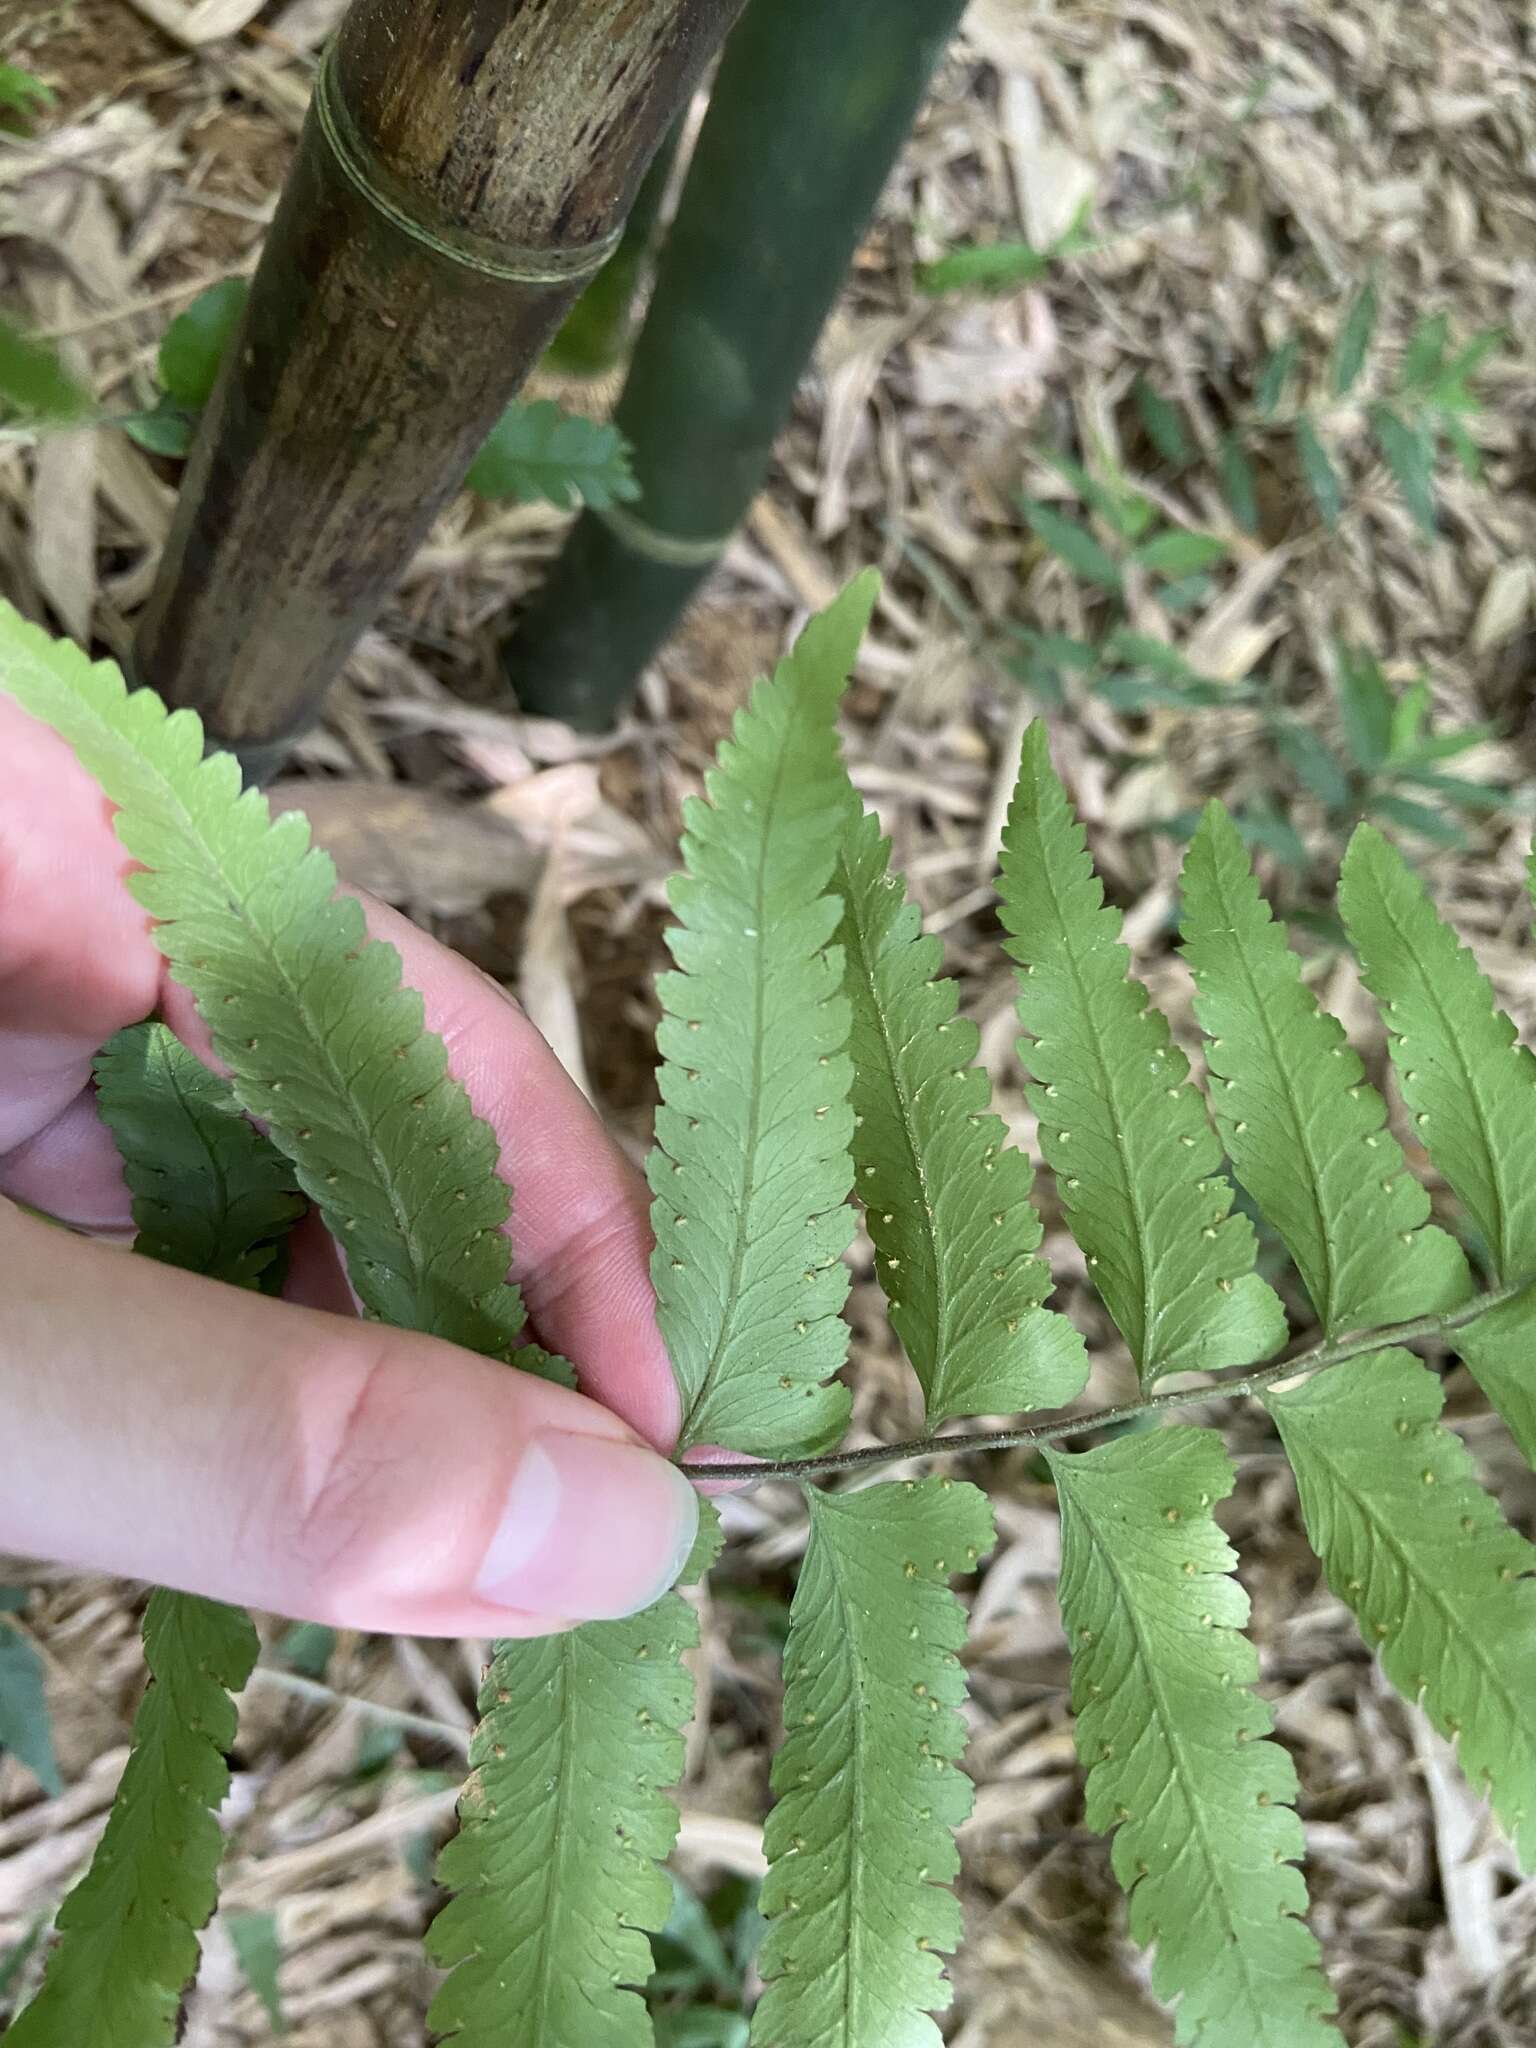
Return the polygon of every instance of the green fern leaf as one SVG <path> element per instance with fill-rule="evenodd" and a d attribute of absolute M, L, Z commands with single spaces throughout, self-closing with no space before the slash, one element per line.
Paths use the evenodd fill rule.
<path fill-rule="evenodd" d="M 1530 1288 L 1462 1328 L 1454 1340 L 1464 1362 L 1498 1412 L 1529 1465 L 1536 1471 L 1536 1369 L 1536 1289 Z"/>
<path fill-rule="evenodd" d="M 1416 1135 L 1477 1226 L 1501 1279 L 1511 1283 L 1536 1275 L 1536 1115 L 1536 1056 L 1517 1043 L 1515 1027 L 1497 1007 L 1491 987 L 1470 953 L 1435 911 L 1423 886 L 1393 846 L 1373 827 L 1361 826 L 1353 836 L 1341 872 L 1340 906 L 1367 985 L 1382 1007 L 1403 1098 L 1413 1116 Z"/>
<path fill-rule="evenodd" d="M 423 1030 L 421 997 L 402 988 L 396 950 L 368 937 L 359 903 L 335 894 L 335 870 L 296 812 L 272 819 L 260 794 L 240 791 L 239 767 L 229 755 L 204 755 L 200 722 L 186 710 L 170 715 L 150 691 L 126 692 L 119 671 L 49 637 L 0 604 L 0 689 L 64 737 L 116 806 L 118 837 L 145 870 L 132 878 L 133 893 L 159 921 L 155 940 L 198 1003 L 242 1107 L 264 1122 L 347 1253 L 352 1284 L 369 1314 L 397 1326 L 424 1330 L 492 1356 L 507 1359 L 524 1316 L 518 1291 L 506 1282 L 509 1190 L 497 1176 L 496 1140 L 448 1073 L 442 1042 Z M 569 1380 L 569 1368 L 530 1347 L 517 1353 L 517 1364 Z"/>
<path fill-rule="evenodd" d="M 1195 1011 L 1207 1035 L 1215 1119 L 1237 1175 L 1288 1246 L 1325 1330 L 1332 1334 L 1448 1308 L 1466 1298 L 1472 1284 L 1460 1249 L 1446 1233 L 1426 1225 L 1431 1203 L 1386 1127 L 1386 1110 L 1335 1019 L 1321 1010 L 1301 979 L 1301 965 L 1262 897 L 1237 827 L 1219 804 L 1210 805 L 1191 844 L 1183 870 L 1184 948 L 1196 986 Z"/>
<path fill-rule="evenodd" d="M 229 1789 L 225 1753 L 234 1743 L 237 1716 L 230 1695 L 246 1684 L 260 1647 L 254 1627 L 243 1612 L 177 1592 L 156 1591 L 151 1597 L 143 1631 L 151 1681 L 134 1721 L 131 1754 L 104 1834 L 87 1873 L 57 1915 L 58 1938 L 38 1994 L 6 2034 L 7 2048 L 167 2048 L 177 2037 L 182 1993 L 198 1968 L 197 1932 L 212 1914 L 222 1839 L 215 1813 Z"/>
<path fill-rule="evenodd" d="M 1513 1286 L 1536 1276 L 1536 1183 L 1529 1166 L 1536 1153 L 1536 1057 L 1522 1045 L 1473 956 L 1438 915 L 1419 879 L 1379 831 L 1364 825 L 1353 836 L 1344 864 L 1339 900 L 1349 934 L 1361 958 L 1362 974 L 1383 1012 L 1398 1081 L 1420 1142 L 1467 1210 L 1502 1281 Z M 1456 1340 L 1462 1355 L 1530 1461 L 1536 1465 L 1536 1388 L 1527 1361 L 1535 1304 L 1520 1298 L 1463 1329 Z"/>
<path fill-rule="evenodd" d="M 230 1695 L 246 1683 L 260 1647 L 256 1631 L 243 1611 L 184 1593 L 156 1590 L 147 1607 L 143 1634 L 151 1681 L 134 1724 L 130 1758 L 93 1863 L 58 1915 L 60 1935 L 38 1996 L 6 2038 L 28 2048 L 159 2048 L 177 2038 L 181 1998 L 198 1965 L 197 1933 L 214 1909 L 222 1837 L 214 1815 L 230 1784 L 223 1753 L 233 1744 L 237 1713 Z M 164 1025 L 150 1023 L 122 1031 L 101 1051 L 96 1066 L 98 1104 L 121 1151 L 139 1230 L 134 1252 L 246 1288 L 260 1287 L 271 1268 L 277 1243 L 301 1211 L 287 1162 L 244 1118 L 229 1087 L 201 1064 Z"/>
<path fill-rule="evenodd" d="M 1242 1632 L 1249 1601 L 1231 1574 L 1236 1558 L 1212 1515 L 1212 1504 L 1232 1491 L 1234 1471 L 1216 1432 L 1179 1426 L 1118 1440 L 1082 1455 L 1047 1454 L 1063 1513 L 1061 1604 L 1073 1651 L 1072 1682 L 1078 1747 L 1087 1772 L 1087 1819 L 1094 1828 L 1115 1829 L 1112 1863 L 1130 1898 L 1132 1935 L 1155 1948 L 1153 1989 L 1164 2000 L 1178 1998 L 1177 2039 L 1209 2048 L 1335 2048 L 1340 2038 L 1326 2017 L 1334 2004 L 1319 1966 L 1317 1945 L 1304 1923 L 1303 1833 L 1293 1809 L 1297 1786 L 1291 1759 L 1269 1736 L 1273 1714 L 1251 1689 L 1259 1664 Z"/>
<path fill-rule="evenodd" d="M 1392 1683 L 1409 1699 L 1419 1699 L 1440 1733 L 1457 1738 L 1463 1771 L 1490 1799 L 1528 1870 L 1536 1865 L 1536 1552 L 1504 1522 L 1496 1502 L 1478 1484 L 1473 1460 L 1460 1439 L 1438 1422 L 1444 1396 L 1438 1377 L 1407 1352 L 1395 1348 L 1270 1396 L 1268 1402 L 1298 1481 L 1306 1529 L 1336 1594 L 1352 1609 Z"/>
<path fill-rule="evenodd" d="M 877 580 L 866 574 L 810 626 L 772 680 L 759 682 L 706 782 L 708 798 L 686 806 L 683 873 L 670 886 L 679 925 L 668 938 L 679 971 L 659 977 L 662 1104 L 649 1166 L 656 1248 L 652 1264 L 662 1330 L 684 1402 L 683 1447 L 706 1442 L 767 1454 L 840 1433 L 849 1408 L 846 1389 L 824 1385 L 845 1356 L 847 1332 L 839 1313 L 849 1285 L 842 1257 L 852 1234 L 847 1002 L 835 947 L 840 904 L 827 893 L 846 819 L 847 787 L 835 744 L 837 704 L 874 601 Z"/>
<path fill-rule="evenodd" d="M 660 1865 L 676 1838 L 677 1811 L 660 1789 L 682 1775 L 683 1729 L 693 1710 L 693 1683 L 679 1658 L 698 1641 L 697 1619 L 680 1596 L 670 1595 L 636 1618 L 588 1625 L 561 1636 L 500 1644 L 484 1685 L 459 1833 L 441 1854 L 438 1879 L 457 1894 L 429 1930 L 428 1950 L 451 1974 L 430 2008 L 430 2029 L 464 2048 L 644 2048 L 652 2036 L 640 1987 L 652 1970 L 646 1931 L 660 1931 L 669 1914 L 673 1891 Z"/>
<path fill-rule="evenodd" d="M 1221 1151 L 1183 1055 L 1172 1045 L 1166 1021 L 1128 974 L 1119 913 L 1106 906 L 1078 825 L 1050 763 L 1045 729 L 1037 723 L 1029 732 L 1002 848 L 1001 909 L 1010 954 L 1019 964 L 1020 1055 L 1037 1079 L 1028 1096 L 1040 1123 L 1040 1142 L 1092 1277 L 1136 1362 L 1145 1386 L 1167 1372 L 1250 1363 L 1275 1351 L 1287 1332 L 1277 1297 L 1252 1271 L 1256 1240 L 1247 1218 L 1230 1214 L 1232 1188 L 1219 1174 Z"/>
<path fill-rule="evenodd" d="M 228 1084 L 212 1073 L 163 1024 L 149 1023 L 119 1032 L 99 1054 L 95 1063 L 96 1102 L 122 1153 L 139 1234 L 135 1250 L 165 1263 L 241 1286 L 257 1286 L 273 1268 L 280 1240 L 303 1211 L 289 1163 L 245 1118 Z"/>
<path fill-rule="evenodd" d="M 770 1923 L 759 1964 L 767 1986 L 751 2026 L 753 2048 L 938 2048 L 939 2031 L 927 2015 L 949 2003 L 941 1956 L 958 1946 L 960 1905 L 946 1887 L 960 1866 L 951 1832 L 970 1812 L 973 1788 L 955 1764 L 964 1747 L 963 1609 L 946 1586 L 950 1574 L 971 1569 L 993 1540 L 990 1509 L 977 1488 L 930 1479 L 836 1495 L 811 1491 L 811 1538 L 794 1600 L 786 1658 L 785 1743 L 774 1765 L 773 1786 L 779 1796 L 764 1837 L 770 1866 L 760 1901 Z"/>
<path fill-rule="evenodd" d="M 584 505 L 600 510 L 641 495 L 631 467 L 631 448 L 615 426 L 567 411 L 553 400 L 516 401 L 507 408 L 481 448 L 466 478 L 466 487 L 485 497 L 526 503 L 546 501 L 571 512 Z"/>
<path fill-rule="evenodd" d="M 855 1183 L 865 1209 L 891 1317 L 923 1388 L 929 1427 L 956 1416 L 1013 1412 L 1068 1403 L 1087 1381 L 1084 1341 L 1065 1318 L 1040 1307 L 1053 1282 L 1037 1251 L 1043 1230 L 1029 1199 L 1032 1175 L 1028 1159 L 1007 1144 L 1002 1119 L 989 1113 L 990 1083 L 975 1061 L 980 1037 L 974 1024 L 958 1015 L 958 986 L 937 976 L 942 950 L 939 940 L 921 935 L 919 912 L 888 868 L 890 848 L 875 818 L 859 813 L 844 840 L 835 879 L 845 901 L 840 936 L 852 1022 Z"/>

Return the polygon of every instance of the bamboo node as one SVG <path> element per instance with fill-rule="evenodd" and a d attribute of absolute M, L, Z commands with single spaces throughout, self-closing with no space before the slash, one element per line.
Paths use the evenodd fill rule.
<path fill-rule="evenodd" d="M 333 42 L 321 61 L 311 102 L 318 127 L 337 166 L 367 204 L 411 240 L 458 267 L 501 281 L 537 285 L 578 283 L 596 274 L 606 263 L 622 238 L 623 222 L 599 240 L 574 249 L 511 246 L 465 229 L 432 228 L 414 216 L 385 188 L 380 160 L 361 132 L 347 106 L 336 74 Z"/>
<path fill-rule="evenodd" d="M 732 537 L 731 533 L 705 538 L 692 538 L 673 535 L 651 525 L 626 506 L 615 503 L 592 509 L 593 515 L 604 524 L 629 551 L 660 564 L 682 568 L 709 566 L 724 552 Z"/>

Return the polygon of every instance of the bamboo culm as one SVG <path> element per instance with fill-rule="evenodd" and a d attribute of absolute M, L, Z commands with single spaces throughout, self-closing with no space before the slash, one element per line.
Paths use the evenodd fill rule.
<path fill-rule="evenodd" d="M 954 0 L 752 0 L 726 47 L 615 419 L 634 447 L 640 501 L 603 515 L 584 513 L 504 654 L 522 708 L 592 729 L 608 725 L 728 541 L 761 483 L 816 340 L 962 8 Z"/>
<path fill-rule="evenodd" d="M 434 0 L 355 0 L 328 55 L 246 308 L 192 453 L 165 556 L 135 644 L 135 672 L 172 703 L 198 709 L 213 740 L 239 754 L 253 777 L 269 771 L 323 703 L 324 693 L 576 296 L 612 252 L 642 174 L 738 12 L 733 0 Z"/>
<path fill-rule="evenodd" d="M 648 264 L 659 234 L 662 211 L 676 166 L 685 124 L 680 118 L 672 127 L 643 178 L 616 249 L 567 314 L 546 353 L 545 367 L 561 375 L 586 378 L 604 377 L 620 363 L 631 339 Z"/>

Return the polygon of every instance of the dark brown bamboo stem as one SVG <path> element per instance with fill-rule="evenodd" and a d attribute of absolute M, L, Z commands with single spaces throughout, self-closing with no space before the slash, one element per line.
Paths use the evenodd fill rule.
<path fill-rule="evenodd" d="M 321 706 L 325 691 L 572 300 L 612 249 L 645 166 L 739 10 L 740 0 L 355 0 L 327 60 L 236 339 L 200 428 L 163 564 L 136 641 L 136 671 L 172 703 L 197 709 L 213 740 L 238 752 L 254 775 L 268 771 Z"/>

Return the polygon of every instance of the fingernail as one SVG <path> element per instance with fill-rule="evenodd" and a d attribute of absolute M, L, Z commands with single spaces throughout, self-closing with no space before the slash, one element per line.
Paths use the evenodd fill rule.
<path fill-rule="evenodd" d="M 587 1620 L 619 1618 L 649 1606 L 675 1582 L 696 1538 L 699 1510 L 695 1489 L 679 1469 L 644 1447 L 550 1431 L 526 1446 L 475 1582 L 476 1595 L 496 1606 Z"/>

